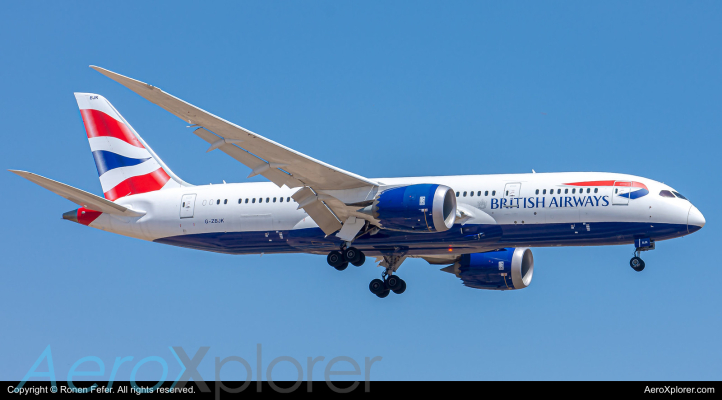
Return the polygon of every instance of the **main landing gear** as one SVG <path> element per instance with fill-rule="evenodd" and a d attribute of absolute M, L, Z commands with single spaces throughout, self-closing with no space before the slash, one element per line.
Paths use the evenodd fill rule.
<path fill-rule="evenodd" d="M 383 280 L 381 279 L 375 279 L 370 282 L 369 288 L 372 293 L 376 295 L 380 298 L 384 298 L 388 296 L 391 291 L 397 294 L 401 294 L 405 292 L 406 288 L 406 282 L 399 277 L 394 275 L 388 276 L 385 271 L 382 276 Z"/>
<path fill-rule="evenodd" d="M 353 247 L 347 247 L 343 246 L 340 251 L 332 251 L 328 254 L 327 259 L 328 264 L 335 268 L 337 270 L 342 271 L 346 269 L 349 263 L 350 263 L 358 267 L 364 264 L 366 259 L 364 253 Z"/>
<path fill-rule="evenodd" d="M 391 291 L 397 294 L 401 294 L 405 292 L 406 288 L 406 282 L 402 279 L 394 274 L 406 257 L 399 255 L 393 255 L 389 256 L 384 256 L 382 262 L 378 265 L 385 268 L 380 279 L 375 279 L 370 282 L 369 287 L 371 292 L 381 298 L 387 297 Z M 339 250 L 330 252 L 327 256 L 327 263 L 337 270 L 342 271 L 348 267 L 349 263 L 358 267 L 365 263 L 366 258 L 363 252 L 353 247 L 348 246 L 349 243 L 345 243 Z"/>
<path fill-rule="evenodd" d="M 382 273 L 382 279 L 375 279 L 370 282 L 369 287 L 371 292 L 381 298 L 387 297 L 391 291 L 397 294 L 401 294 L 405 292 L 406 288 L 406 282 L 402 279 L 394 274 L 406 257 L 397 255 L 390 256 L 384 256 L 382 262 L 378 265 L 386 268 Z"/>

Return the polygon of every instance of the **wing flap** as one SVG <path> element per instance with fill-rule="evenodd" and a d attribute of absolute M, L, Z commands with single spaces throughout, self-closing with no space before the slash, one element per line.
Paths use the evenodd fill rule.
<path fill-rule="evenodd" d="M 339 218 L 310 188 L 306 187 L 296 192 L 292 197 L 299 205 L 298 209 L 303 209 L 316 223 L 323 231 L 327 236 L 341 229 L 342 225 Z"/>
<path fill-rule="evenodd" d="M 142 216 L 145 212 L 135 211 L 93 194 L 33 173 L 17 170 L 8 170 L 26 179 L 85 208 L 92 210 L 119 216 L 133 217 Z"/>

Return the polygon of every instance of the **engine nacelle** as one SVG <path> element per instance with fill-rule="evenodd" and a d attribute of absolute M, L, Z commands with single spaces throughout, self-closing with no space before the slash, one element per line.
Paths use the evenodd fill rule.
<path fill-rule="evenodd" d="M 417 184 L 389 189 L 384 191 L 377 197 L 372 205 L 363 210 L 379 220 L 382 227 L 387 229 L 412 232 L 442 232 L 451 228 L 454 224 L 456 216 L 456 198 L 452 189 L 444 185 L 432 184 Z"/>
<path fill-rule="evenodd" d="M 457 263 L 442 270 L 453 273 L 463 281 L 464 285 L 474 288 L 496 290 L 510 290 L 526 288 L 531 282 L 533 273 L 534 263 L 532 252 L 529 248 L 510 248 L 492 252 L 468 254 L 462 255 Z"/>

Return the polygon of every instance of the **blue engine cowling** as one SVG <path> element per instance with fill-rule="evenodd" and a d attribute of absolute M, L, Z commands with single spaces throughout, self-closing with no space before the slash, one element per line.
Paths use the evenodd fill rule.
<path fill-rule="evenodd" d="M 496 251 L 483 253 L 465 254 L 461 256 L 458 262 L 441 270 L 452 273 L 463 280 L 464 285 L 474 288 L 496 290 L 510 290 L 526 288 L 531 282 L 533 273 L 534 263 L 532 252 L 529 248 L 509 248 Z"/>
<path fill-rule="evenodd" d="M 393 230 L 413 232 L 442 232 L 451 228 L 454 224 L 456 217 L 456 198 L 452 189 L 444 185 L 432 184 L 417 184 L 389 189 L 384 191 L 377 197 L 372 205 L 363 210 L 378 220 L 383 228 Z"/>

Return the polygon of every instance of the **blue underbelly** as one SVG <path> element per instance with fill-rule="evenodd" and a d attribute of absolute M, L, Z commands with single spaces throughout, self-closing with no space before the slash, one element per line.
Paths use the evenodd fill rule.
<path fill-rule="evenodd" d="M 448 252 L 449 248 L 457 252 L 468 253 L 502 247 L 591 246 L 600 245 L 631 244 L 635 238 L 649 237 L 656 241 L 674 238 L 688 234 L 686 224 L 658 224 L 623 222 L 604 222 L 587 225 L 566 223 L 560 224 L 468 225 L 456 225 L 448 231 L 439 233 L 411 233 L 382 230 L 375 235 L 365 235 L 354 241 L 354 246 L 371 256 L 399 252 L 409 255 L 428 255 Z M 288 231 L 224 232 L 182 235 L 156 239 L 155 242 L 200 250 L 233 254 L 326 252 L 337 249 L 343 242 L 334 235 L 327 236 L 318 228 Z"/>

